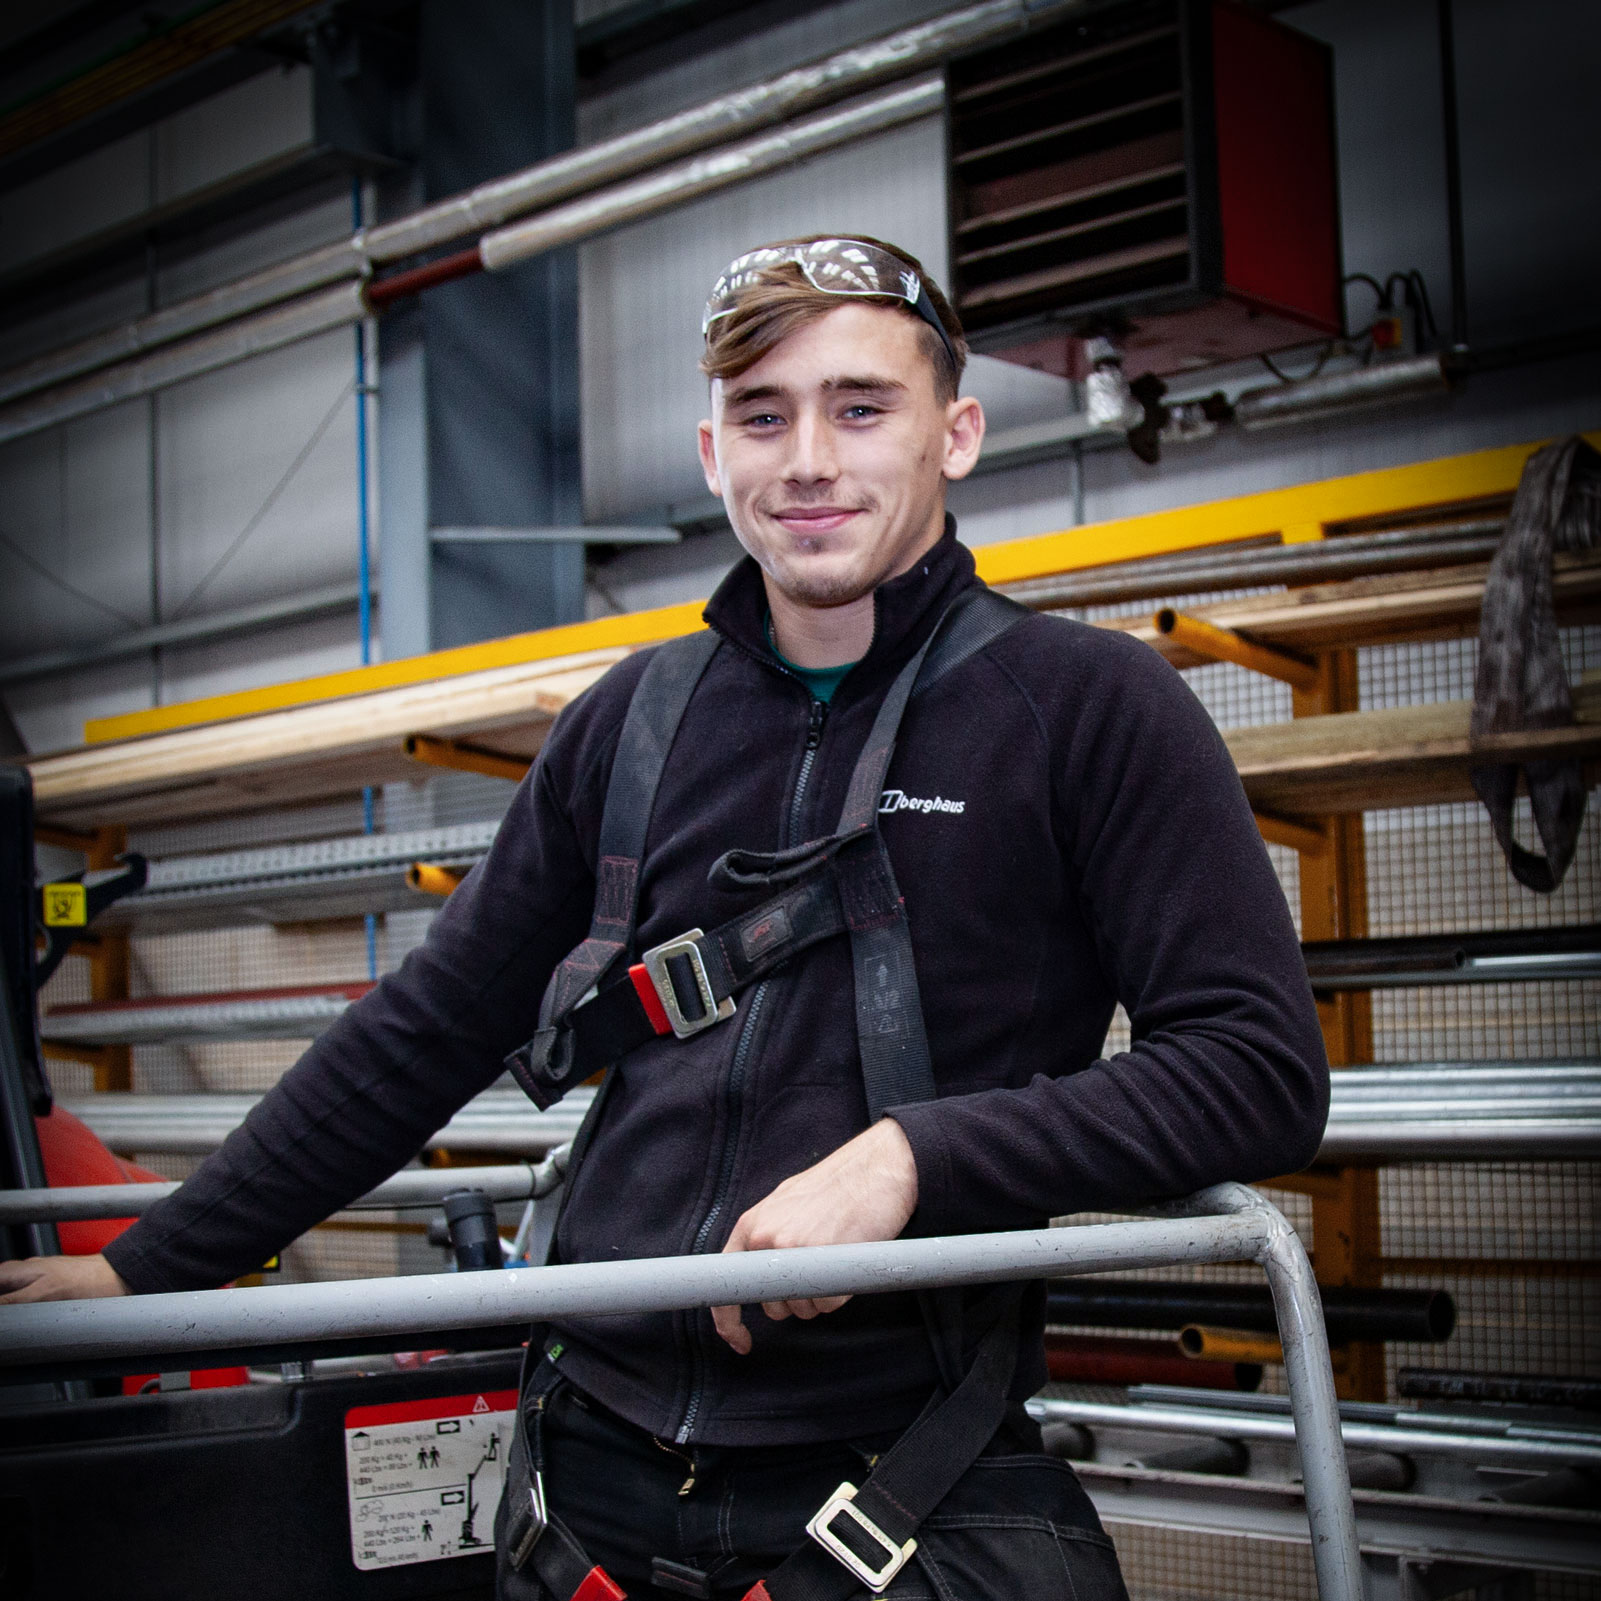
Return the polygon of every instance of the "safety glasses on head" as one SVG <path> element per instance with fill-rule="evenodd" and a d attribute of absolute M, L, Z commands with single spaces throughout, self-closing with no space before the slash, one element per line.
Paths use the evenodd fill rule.
<path fill-rule="evenodd" d="M 820 292 L 848 297 L 892 296 L 902 301 L 934 329 L 958 372 L 961 365 L 952 341 L 939 316 L 919 275 L 908 264 L 880 246 L 852 239 L 834 238 L 804 244 L 764 246 L 735 258 L 717 279 L 706 305 L 702 325 L 703 337 L 708 334 L 714 321 L 734 311 L 741 296 L 760 281 L 762 274 L 777 266 L 792 263 L 798 265 L 808 282 Z"/>

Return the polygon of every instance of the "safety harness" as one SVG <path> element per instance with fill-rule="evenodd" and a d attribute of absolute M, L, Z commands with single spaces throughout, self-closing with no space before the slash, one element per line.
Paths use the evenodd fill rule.
<path fill-rule="evenodd" d="M 906 912 L 876 818 L 901 719 L 910 700 L 1027 614 L 1026 609 L 980 586 L 958 596 L 885 694 L 852 775 L 837 827 L 831 835 L 771 854 L 731 849 L 710 870 L 715 888 L 771 892 L 759 905 L 709 932 L 694 928 L 649 950 L 618 979 L 611 976 L 633 944 L 645 837 L 659 781 L 684 711 L 720 642 L 710 632 L 671 642 L 658 649 L 634 692 L 619 740 L 601 822 L 594 907 L 588 936 L 556 969 L 543 996 L 538 1032 L 505 1063 L 520 1086 L 542 1108 L 652 1038 L 691 1036 L 734 1016 L 737 994 L 823 939 L 849 933 L 858 1039 L 870 1125 L 890 1107 L 936 1097 Z M 806 1525 L 809 1539 L 747 1593 L 745 1601 L 843 1601 L 860 1585 L 881 1593 L 916 1548 L 915 1530 L 975 1461 L 1003 1421 L 1016 1353 L 1019 1298 L 1003 1287 L 971 1365 L 963 1372 L 963 1310 L 960 1291 L 930 1291 L 919 1297 L 944 1382 L 859 1487 L 845 1482 Z M 510 1508 L 507 1550 L 514 1569 L 530 1565 L 558 1601 L 615 1601 L 624 1594 L 545 1506 L 542 1425 L 544 1404 L 560 1379 L 548 1359 L 535 1370 L 519 1413 L 530 1476 L 527 1504 Z M 573 1145 L 566 1192 L 602 1114 L 613 1075 L 608 1071 Z"/>

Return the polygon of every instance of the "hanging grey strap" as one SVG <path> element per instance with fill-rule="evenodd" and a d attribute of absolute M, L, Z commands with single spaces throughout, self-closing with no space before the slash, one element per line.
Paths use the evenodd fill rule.
<path fill-rule="evenodd" d="M 1526 464 L 1486 583 L 1481 615 L 1480 646 L 1471 728 L 1474 736 L 1571 725 L 1572 701 L 1556 628 L 1552 582 L 1553 552 L 1577 552 L 1601 547 L 1601 456 L 1578 435 L 1535 452 Z M 1523 885 L 1544 894 L 1554 891 L 1571 863 L 1586 804 L 1586 785 L 1578 761 L 1529 761 L 1475 767 L 1470 774 L 1513 874 Z M 1525 848 L 1514 838 L 1513 811 L 1521 771 L 1527 783 L 1535 825 L 1545 849 L 1544 857 Z"/>

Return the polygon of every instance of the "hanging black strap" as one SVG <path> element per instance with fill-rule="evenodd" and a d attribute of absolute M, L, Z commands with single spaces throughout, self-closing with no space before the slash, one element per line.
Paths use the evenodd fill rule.
<path fill-rule="evenodd" d="M 557 1601 L 626 1601 L 625 1593 L 598 1564 L 594 1563 L 566 1525 L 549 1510 L 544 1491 L 544 1431 L 546 1410 L 563 1380 L 552 1359 L 532 1340 L 524 1353 L 517 1418 L 517 1446 L 523 1453 L 528 1479 L 526 1490 L 509 1481 L 505 1552 L 511 1567 L 519 1573 L 531 1567 L 546 1591 Z"/>
<path fill-rule="evenodd" d="M 932 1398 L 919 1417 L 878 1460 L 860 1488 L 844 1483 L 807 1525 L 808 1538 L 747 1595 L 746 1601 L 845 1601 L 865 1585 L 881 1588 L 912 1553 L 916 1531 L 966 1472 L 1003 1423 L 1015 1363 L 1019 1323 L 1017 1295 L 1007 1294 L 1001 1311 L 983 1338 L 971 1367 L 952 1393 Z"/>

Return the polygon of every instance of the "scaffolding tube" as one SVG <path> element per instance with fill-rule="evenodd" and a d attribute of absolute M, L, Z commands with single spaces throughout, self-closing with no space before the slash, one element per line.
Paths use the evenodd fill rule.
<path fill-rule="evenodd" d="M 445 1195 L 456 1189 L 469 1188 L 482 1191 L 494 1202 L 517 1202 L 538 1197 L 554 1185 L 556 1175 L 550 1158 L 536 1166 L 528 1163 L 404 1170 L 348 1204 L 350 1209 L 406 1210 L 441 1205 Z M 109 1185 L 91 1185 L 0 1191 L 0 1226 L 31 1220 L 58 1222 L 137 1217 L 181 1188 L 177 1181 Z"/>
<path fill-rule="evenodd" d="M 1438 1427 L 1344 1419 L 1339 1426 L 1345 1449 L 1383 1451 L 1398 1455 L 1454 1459 L 1479 1465 L 1527 1468 L 1532 1473 L 1563 1466 L 1601 1468 L 1601 1440 L 1553 1430 L 1544 1438 L 1533 1428 L 1516 1433 L 1469 1430 L 1460 1426 L 1461 1419 L 1443 1417 L 1426 1419 Z M 1291 1418 L 1243 1409 L 1229 1410 L 1257 1397 L 1230 1396 L 1222 1406 L 1163 1406 L 1134 1401 L 1124 1404 L 1035 1398 L 1026 1405 L 1037 1421 L 1071 1424 L 1091 1430 L 1110 1429 L 1230 1439 L 1246 1443 L 1288 1444 L 1299 1434 Z"/>
<path fill-rule="evenodd" d="M 1278 1315 L 1319 1591 L 1323 1601 L 1361 1601 L 1360 1557 L 1329 1353 L 1313 1273 L 1301 1243 L 1279 1211 L 1242 1185 L 1224 1184 L 1172 1205 L 1161 1218 L 1086 1227 L 672 1258 L 561 1265 L 500 1273 L 451 1274 L 0 1307 L 0 1366 L 17 1378 L 31 1370 L 82 1370 L 100 1359 L 222 1351 L 343 1337 L 404 1335 L 421 1329 L 473 1329 L 542 1320 L 1000 1282 L 1066 1273 L 1232 1261 L 1256 1261 L 1266 1272 Z"/>
<path fill-rule="evenodd" d="M 1342 1069 L 1332 1077 L 1330 1115 L 1317 1160 L 1327 1162 L 1451 1159 L 1525 1159 L 1601 1156 L 1601 1062 L 1532 1060 L 1500 1063 L 1433 1063 Z M 140 1093 L 104 1093 L 63 1103 L 114 1150 L 134 1154 L 204 1154 L 217 1148 L 255 1105 L 255 1096 L 223 1093 L 171 1096 Z M 474 1098 L 429 1140 L 429 1147 L 522 1155 L 543 1151 L 572 1137 L 593 1092 L 580 1087 L 549 1111 L 540 1112 L 516 1089 L 491 1089 Z"/>

